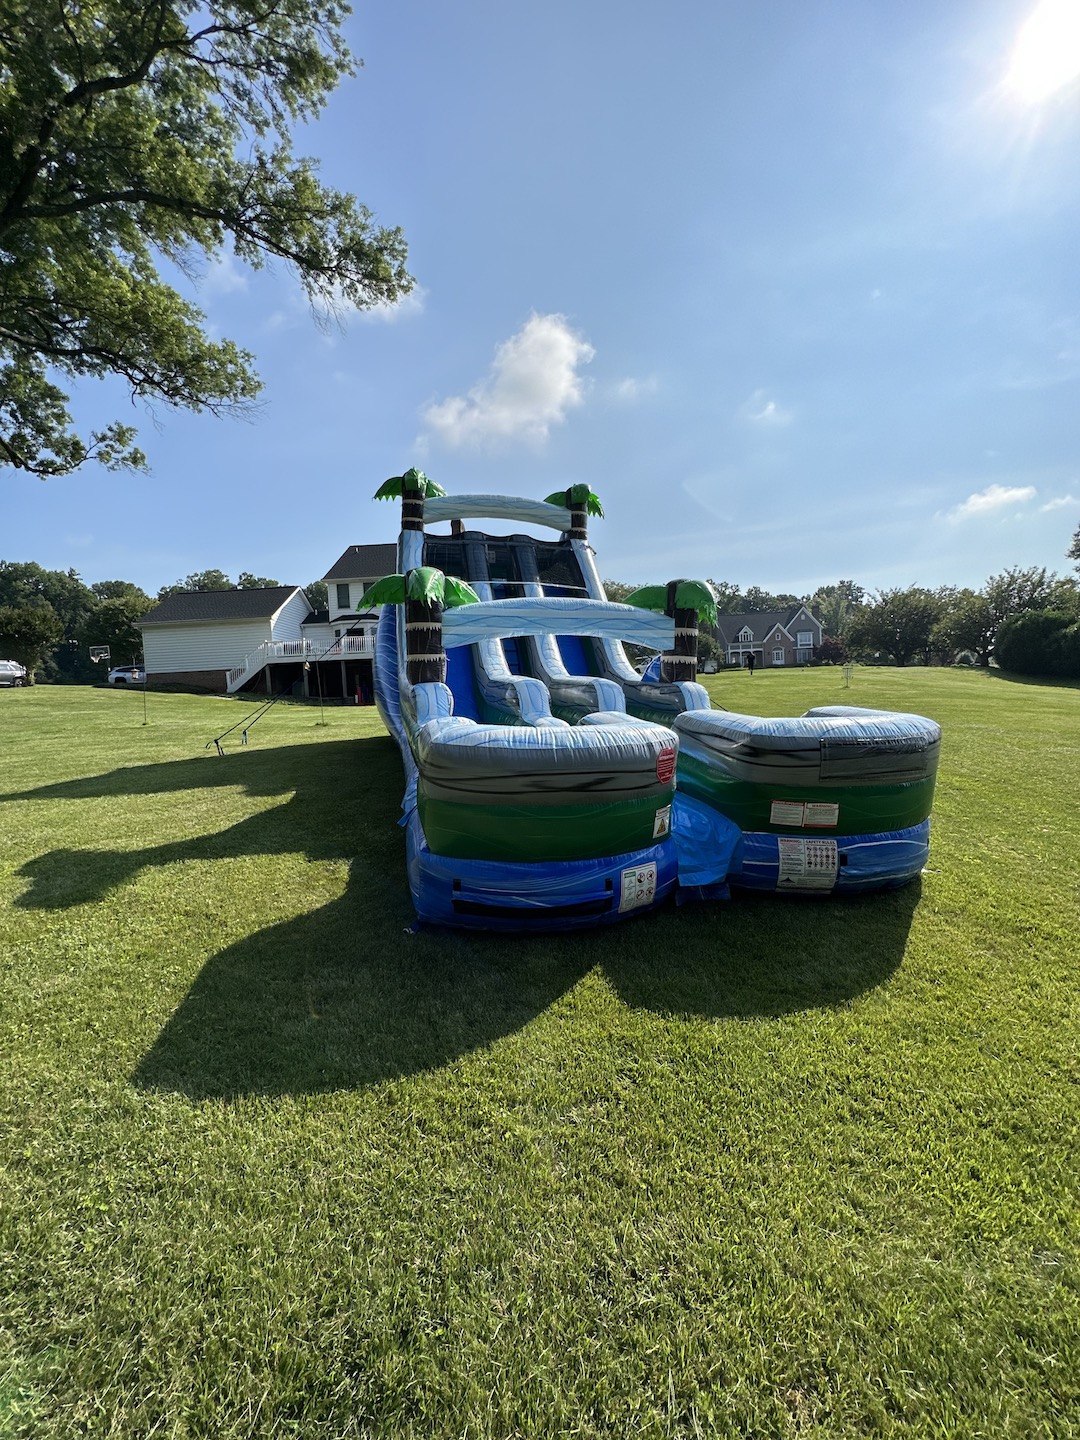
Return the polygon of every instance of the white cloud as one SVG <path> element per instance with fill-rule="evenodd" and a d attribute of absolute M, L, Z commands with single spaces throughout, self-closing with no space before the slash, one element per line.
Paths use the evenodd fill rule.
<path fill-rule="evenodd" d="M 631 404 L 648 396 L 656 394 L 659 388 L 659 382 L 656 376 L 649 376 L 643 378 L 627 377 L 614 383 L 610 392 L 613 399 L 618 403 Z"/>
<path fill-rule="evenodd" d="M 584 386 L 578 367 L 591 361 L 595 353 L 586 340 L 572 329 L 564 316 L 532 314 L 519 332 L 498 346 L 489 374 L 464 396 L 454 396 L 426 407 L 422 415 L 427 428 L 453 448 L 517 439 L 539 443 L 546 439 L 552 425 L 564 422 L 568 411 L 584 402 Z"/>
<path fill-rule="evenodd" d="M 964 520 L 994 512 L 1009 506 L 1022 504 L 1034 498 L 1037 493 L 1035 486 L 1009 487 L 994 483 L 990 485 L 983 491 L 974 493 L 961 503 L 948 512 L 947 518 L 954 521 Z"/>
<path fill-rule="evenodd" d="M 395 304 L 380 303 L 368 309 L 354 312 L 358 318 L 365 321 L 393 324 L 422 314 L 425 308 L 428 291 L 417 283 L 412 290 Z"/>
<path fill-rule="evenodd" d="M 207 296 L 218 296 L 246 290 L 249 282 L 248 272 L 235 257 L 225 251 L 215 256 L 209 265 L 201 281 L 201 289 Z"/>
<path fill-rule="evenodd" d="M 1055 498 L 1040 507 L 1040 514 L 1074 506 L 1080 506 L 1080 500 L 1068 493 L 1067 495 Z"/>
<path fill-rule="evenodd" d="M 770 398 L 765 390 L 759 388 L 744 403 L 739 412 L 742 418 L 754 424 L 778 427 L 787 426 L 792 422 L 793 416 L 791 411 L 783 409 L 775 399 Z"/>

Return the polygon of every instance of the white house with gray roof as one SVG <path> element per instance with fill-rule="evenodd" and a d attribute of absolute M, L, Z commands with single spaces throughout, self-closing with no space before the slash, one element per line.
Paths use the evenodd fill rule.
<path fill-rule="evenodd" d="M 397 567 L 394 543 L 350 546 L 326 574 L 328 610 L 315 612 L 301 586 L 178 593 L 161 600 L 139 623 L 143 634 L 144 660 L 149 684 L 186 686 L 219 691 L 256 690 L 371 702 L 376 611 L 361 609 L 364 590 Z"/>

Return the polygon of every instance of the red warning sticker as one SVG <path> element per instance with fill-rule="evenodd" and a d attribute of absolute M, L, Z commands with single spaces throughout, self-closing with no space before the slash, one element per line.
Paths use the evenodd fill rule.
<path fill-rule="evenodd" d="M 664 785 L 671 782 L 674 776 L 676 763 L 676 751 L 674 747 L 665 747 L 657 754 L 656 769 L 657 780 Z"/>

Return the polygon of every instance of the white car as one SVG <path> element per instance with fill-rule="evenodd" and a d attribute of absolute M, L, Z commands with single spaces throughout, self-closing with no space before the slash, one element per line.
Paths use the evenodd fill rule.
<path fill-rule="evenodd" d="M 111 685 L 140 685 L 144 683 L 145 676 L 142 667 L 132 665 L 113 667 L 108 674 L 107 683 Z"/>
<path fill-rule="evenodd" d="M 27 673 L 26 668 L 17 661 L 0 661 L 0 686 L 6 686 L 17 687 L 22 686 L 26 683 Z"/>

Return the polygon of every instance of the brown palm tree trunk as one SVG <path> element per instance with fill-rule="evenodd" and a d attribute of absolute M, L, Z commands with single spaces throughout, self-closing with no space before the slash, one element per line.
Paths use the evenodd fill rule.
<path fill-rule="evenodd" d="M 677 588 L 684 581 L 678 580 L 668 583 L 665 613 L 674 619 L 675 629 L 674 647 L 672 651 L 663 653 L 661 661 L 661 680 L 667 683 L 689 681 L 695 681 L 697 672 L 698 618 L 696 610 L 675 607 L 675 595 Z"/>
<path fill-rule="evenodd" d="M 588 513 L 586 504 L 576 504 L 571 501 L 571 488 L 568 487 L 565 493 L 565 504 L 571 515 L 571 525 L 568 535 L 569 539 L 587 540 Z"/>
<path fill-rule="evenodd" d="M 410 684 L 445 682 L 447 669 L 442 633 L 442 605 L 437 602 L 405 600 L 406 677 Z"/>
<path fill-rule="evenodd" d="M 401 515 L 402 530 L 417 531 L 424 531 L 424 494 L 421 488 L 412 489 L 403 484 L 402 492 Z"/>

